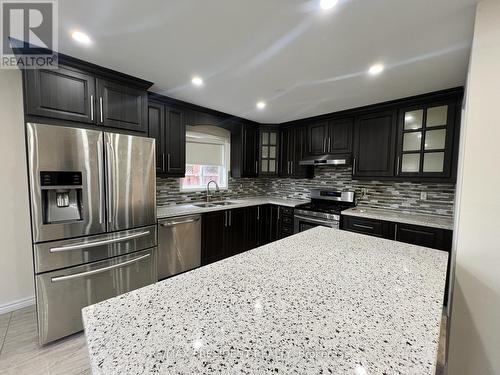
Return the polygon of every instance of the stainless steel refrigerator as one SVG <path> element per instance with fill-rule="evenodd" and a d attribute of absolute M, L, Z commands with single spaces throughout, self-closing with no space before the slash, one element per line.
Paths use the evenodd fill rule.
<path fill-rule="evenodd" d="M 27 141 L 35 279 L 39 342 L 43 344 L 82 330 L 81 308 L 137 288 L 153 283 L 157 280 L 156 255 L 157 236 L 156 228 L 155 147 L 154 139 L 87 129 L 31 123 L 27 123 Z"/>

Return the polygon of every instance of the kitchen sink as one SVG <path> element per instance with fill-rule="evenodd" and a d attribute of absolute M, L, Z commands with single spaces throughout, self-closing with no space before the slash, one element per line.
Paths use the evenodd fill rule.
<path fill-rule="evenodd" d="M 205 208 L 216 207 L 217 205 L 213 203 L 202 203 L 198 204 L 194 204 L 194 206 L 202 208 Z"/>
<path fill-rule="evenodd" d="M 222 202 L 215 202 L 212 204 L 219 206 L 225 206 L 237 204 L 236 202 L 224 201 Z"/>

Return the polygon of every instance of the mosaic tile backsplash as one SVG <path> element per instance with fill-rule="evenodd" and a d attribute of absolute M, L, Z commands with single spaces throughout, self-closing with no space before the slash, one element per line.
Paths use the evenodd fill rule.
<path fill-rule="evenodd" d="M 318 187 L 326 187 L 340 190 L 344 189 L 356 191 L 358 206 L 389 209 L 397 209 L 405 212 L 429 214 L 449 217 L 453 216 L 455 189 L 455 184 L 433 183 L 420 183 L 385 181 L 360 181 L 351 179 L 351 168 L 316 167 L 314 179 L 248 178 L 230 178 L 228 190 L 221 192 L 220 198 L 240 198 L 264 195 L 283 198 L 308 199 L 310 189 Z M 179 187 L 179 179 L 171 178 L 157 178 L 157 202 L 159 206 L 178 204 L 205 200 L 205 192 L 181 193 Z M 427 192 L 427 200 L 420 200 L 420 192 Z"/>

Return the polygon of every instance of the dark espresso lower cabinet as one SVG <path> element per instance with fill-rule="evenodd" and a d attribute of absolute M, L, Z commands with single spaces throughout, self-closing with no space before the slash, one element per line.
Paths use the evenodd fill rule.
<path fill-rule="evenodd" d="M 228 256 L 225 244 L 226 242 L 226 230 L 227 216 L 226 211 L 217 211 L 203 214 L 202 219 L 202 265 L 206 265 L 219 260 L 223 259 Z"/>
<path fill-rule="evenodd" d="M 409 224 L 395 223 L 395 240 L 401 242 L 423 246 L 446 251 L 450 251 L 452 244 L 452 231 L 450 230 L 412 225 Z"/>
<path fill-rule="evenodd" d="M 293 208 L 276 206 L 268 204 L 207 213 L 202 215 L 202 266 L 244 252 L 280 239 L 293 234 Z"/>
<path fill-rule="evenodd" d="M 248 207 L 207 213 L 202 216 L 202 265 L 204 265 L 241 253 L 257 246 L 258 240 L 257 213 L 257 207 Z"/>

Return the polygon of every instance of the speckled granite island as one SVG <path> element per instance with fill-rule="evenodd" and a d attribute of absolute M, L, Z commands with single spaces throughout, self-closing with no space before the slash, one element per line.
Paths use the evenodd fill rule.
<path fill-rule="evenodd" d="M 447 253 L 392 241 L 322 227 L 318 227 L 276 242 L 85 308 L 82 312 L 93 374 L 269 374 L 407 374 L 434 375 L 438 345 L 447 262 Z"/>

